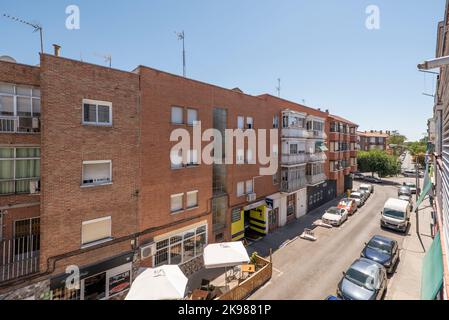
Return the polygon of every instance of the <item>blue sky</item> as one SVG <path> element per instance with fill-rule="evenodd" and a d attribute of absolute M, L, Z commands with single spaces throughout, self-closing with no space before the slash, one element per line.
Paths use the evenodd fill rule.
<path fill-rule="evenodd" d="M 229 88 L 238 87 L 249 94 L 276 93 L 277 77 L 282 79 L 281 97 L 325 109 L 358 123 L 363 130 L 377 129 L 398 130 L 410 139 L 418 139 L 426 129 L 426 121 L 432 114 L 433 99 L 422 95 L 423 91 L 433 93 L 433 76 L 419 73 L 416 64 L 435 55 L 437 22 L 443 18 L 445 0 L 368 0 L 341 1 L 337 0 L 234 0 L 210 1 L 204 0 L 62 1 L 43 1 L 1 0 L 0 13 L 7 13 L 32 21 L 39 21 L 44 27 L 45 51 L 52 52 L 52 43 L 61 44 L 63 56 L 104 65 L 101 54 L 111 54 L 113 67 L 130 71 L 139 64 L 182 75 L 181 45 L 173 32 L 186 30 L 187 77 Z M 7 53 L 23 63 L 38 64 L 39 38 L 30 28 L 0 16 L 0 55 Z M 72 4 L 78 5 L 81 13 L 80 30 L 65 29 L 65 8 Z M 366 11 L 367 5 L 377 5 L 380 9 L 380 30 L 365 29 Z"/>

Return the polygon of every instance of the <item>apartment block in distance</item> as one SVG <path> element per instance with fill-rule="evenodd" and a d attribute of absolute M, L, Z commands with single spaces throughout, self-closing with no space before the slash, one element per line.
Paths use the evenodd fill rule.
<path fill-rule="evenodd" d="M 16 63 L 12 58 L 0 58 L 0 299 L 46 299 L 61 300 L 122 299 L 140 268 L 177 263 L 188 277 L 203 267 L 202 252 L 207 243 L 243 240 L 254 241 L 296 219 L 332 199 L 339 193 L 344 175 L 331 176 L 329 142 L 331 119 L 355 127 L 350 123 L 328 113 L 269 95 L 251 96 L 237 89 L 230 90 L 142 66 L 132 71 L 123 71 L 64 58 L 56 55 L 41 54 L 39 67 Z M 215 129 L 225 137 L 225 129 L 240 129 L 247 135 L 242 148 L 233 140 L 234 163 L 205 164 L 202 160 L 201 153 L 211 142 L 200 138 L 207 129 Z M 272 153 L 278 161 L 273 174 L 261 175 L 259 169 L 267 167 L 248 146 L 249 139 L 259 140 L 258 129 L 265 129 L 267 136 L 266 154 Z M 176 132 L 188 132 L 192 138 L 180 154 L 171 150 L 181 140 Z M 80 288 L 67 288 L 66 283 L 74 272 L 80 273 Z M 277 133 L 274 143 L 270 144 L 269 129 Z M 343 135 L 337 138 L 350 142 L 352 135 Z M 221 156 L 224 161 L 229 150 L 223 148 Z M 199 141 L 194 138 L 199 131 Z"/>
<path fill-rule="evenodd" d="M 364 151 L 377 150 L 389 151 L 388 140 L 390 136 L 391 132 L 389 131 L 384 131 L 380 130 L 380 131 L 371 130 L 369 131 L 357 131 L 358 141 L 358 150 Z"/>

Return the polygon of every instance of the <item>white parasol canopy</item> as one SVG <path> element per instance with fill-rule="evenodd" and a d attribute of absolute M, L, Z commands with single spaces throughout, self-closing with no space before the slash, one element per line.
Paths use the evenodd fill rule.
<path fill-rule="evenodd" d="M 135 279 L 125 300 L 178 300 L 184 298 L 188 279 L 177 265 L 166 265 L 156 268 L 149 268 L 145 270 L 139 275 Z"/>
<path fill-rule="evenodd" d="M 205 268 L 207 269 L 225 267 L 232 267 L 244 263 L 248 263 L 250 259 L 246 250 L 242 242 L 232 242 L 211 244 L 207 245 L 204 249 L 203 255 Z"/>

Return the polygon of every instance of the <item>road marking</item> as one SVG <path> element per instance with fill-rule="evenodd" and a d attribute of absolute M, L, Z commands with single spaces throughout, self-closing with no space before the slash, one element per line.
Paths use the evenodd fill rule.
<path fill-rule="evenodd" d="M 272 267 L 272 270 L 278 273 L 278 277 L 282 276 L 282 275 L 285 273 L 280 270 L 274 267 Z"/>

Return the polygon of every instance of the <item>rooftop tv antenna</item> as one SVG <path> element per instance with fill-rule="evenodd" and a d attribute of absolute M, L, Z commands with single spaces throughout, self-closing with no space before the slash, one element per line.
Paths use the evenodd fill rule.
<path fill-rule="evenodd" d="M 278 80 L 278 87 L 277 85 L 276 89 L 278 93 L 278 96 L 280 99 L 281 95 L 281 80 L 280 78 L 276 79 Z"/>
<path fill-rule="evenodd" d="M 33 27 L 35 32 L 39 31 L 40 35 L 40 41 L 41 51 L 42 55 L 44 53 L 43 46 L 43 29 L 41 25 L 37 22 L 29 22 L 16 17 L 12 16 L 8 14 L 3 14 L 3 16 L 17 22 Z"/>
<path fill-rule="evenodd" d="M 182 50 L 183 64 L 183 76 L 186 77 L 186 62 L 185 45 L 185 35 L 184 31 L 180 32 L 175 32 L 178 38 L 178 40 L 182 40 L 183 52 Z"/>
<path fill-rule="evenodd" d="M 99 57 L 103 58 L 105 63 L 107 63 L 110 68 L 112 67 L 112 55 L 110 54 L 100 54 L 94 53 L 94 55 Z"/>

